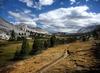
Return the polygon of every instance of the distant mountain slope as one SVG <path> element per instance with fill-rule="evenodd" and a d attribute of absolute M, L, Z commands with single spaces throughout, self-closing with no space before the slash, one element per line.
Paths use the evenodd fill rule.
<path fill-rule="evenodd" d="M 0 28 L 12 30 L 11 29 L 15 28 L 14 27 L 14 25 L 13 25 L 5 20 L 6 19 L 0 18 Z"/>
<path fill-rule="evenodd" d="M 100 25 L 91 25 L 93 26 L 84 27 L 78 30 L 78 33 L 85 33 L 95 31 L 99 29 L 100 29 Z"/>
<path fill-rule="evenodd" d="M 1 18 L 0 19 L 0 32 L 6 32 L 6 33 L 10 31 L 11 30 L 13 30 L 17 33 L 27 33 L 32 32 L 37 33 L 48 34 L 48 32 L 40 28 L 31 26 L 30 24 L 28 25 L 24 24 L 14 25 L 6 21 L 5 19 Z M 28 31 L 30 32 L 25 32 Z"/>
<path fill-rule="evenodd" d="M 28 24 L 29 25 L 25 24 L 22 23 L 14 26 L 18 27 L 16 28 L 23 30 L 27 32 L 28 31 L 36 33 L 48 34 L 49 33 L 45 30 L 41 28 L 37 27 L 33 27 L 32 25 Z"/>
<path fill-rule="evenodd" d="M 15 28 L 15 26 L 5 20 L 6 19 L 0 18 L 0 31 L 4 32 L 8 32 L 13 29 Z"/>

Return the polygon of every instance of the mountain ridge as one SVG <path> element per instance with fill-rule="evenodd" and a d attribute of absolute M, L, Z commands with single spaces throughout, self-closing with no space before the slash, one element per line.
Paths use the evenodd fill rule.
<path fill-rule="evenodd" d="M 32 28 L 28 27 L 30 26 L 25 24 L 14 25 L 11 23 L 5 20 L 4 18 L 0 17 L 0 31 L 3 32 L 7 33 L 11 31 L 12 30 L 13 30 L 18 33 L 19 32 L 20 33 L 21 32 L 26 33 L 26 31 L 27 30 L 28 30 L 31 32 L 31 31 L 35 33 L 40 33 L 45 34 L 49 33 L 47 31 L 41 28 L 36 27 Z M 24 29 L 26 29 L 26 30 L 21 30 Z M 22 29 L 21 29 L 21 28 L 22 28 Z"/>
<path fill-rule="evenodd" d="M 100 29 L 100 25 L 90 25 L 92 26 L 84 27 L 78 30 L 78 33 L 86 33 L 95 31 L 99 29 Z"/>

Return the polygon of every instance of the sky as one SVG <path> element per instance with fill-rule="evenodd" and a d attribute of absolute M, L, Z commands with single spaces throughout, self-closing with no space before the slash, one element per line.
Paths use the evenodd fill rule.
<path fill-rule="evenodd" d="M 93 25 L 100 25 L 100 0 L 0 0 L 0 17 L 4 18 L 6 20 L 15 25 L 20 24 L 24 24 L 31 25 L 33 27 L 39 27 L 46 30 L 50 32 L 61 32 L 72 33 L 76 32 L 83 27 L 85 27 Z"/>

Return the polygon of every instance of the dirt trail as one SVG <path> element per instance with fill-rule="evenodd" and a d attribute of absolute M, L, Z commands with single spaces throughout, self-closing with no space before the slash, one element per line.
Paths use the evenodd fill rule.
<path fill-rule="evenodd" d="M 49 49 L 42 52 L 42 53 L 32 57 L 28 59 L 17 62 L 16 62 L 13 64 L 6 66 L 8 67 L 3 67 L 3 69 L 0 69 L 1 70 L 0 73 L 36 73 L 38 71 L 40 73 L 44 72 L 45 70 L 54 65 L 63 59 L 64 59 L 64 56 L 65 58 L 67 54 L 65 50 L 66 49 L 67 50 L 69 46 L 69 44 L 65 45 L 67 44 L 63 45 L 56 46 L 52 48 L 47 48 Z"/>
<path fill-rule="evenodd" d="M 64 50 L 64 52 L 60 57 L 48 64 L 43 67 L 39 70 L 38 69 L 37 73 L 43 73 L 48 69 L 59 62 L 63 59 L 67 57 L 69 55 L 67 51 L 68 50 Z"/>
<path fill-rule="evenodd" d="M 14 63 L 15 64 L 10 66 L 12 67 L 7 67 L 11 69 L 12 70 L 7 70 L 6 68 L 2 71 L 6 71 L 5 73 L 65 73 L 64 71 L 68 72 L 69 70 L 69 72 L 72 71 L 79 69 L 86 69 L 84 68 L 88 69 L 88 68 L 93 66 L 94 64 L 95 66 L 95 58 L 93 56 L 92 50 L 93 51 L 91 48 L 93 43 L 91 42 L 77 42 L 69 44 L 61 45 L 51 48 L 47 48 L 49 49 L 44 51 L 40 54 L 32 57 L 32 58 L 21 61 Z M 3 73 L 5 72 L 1 72 Z"/>

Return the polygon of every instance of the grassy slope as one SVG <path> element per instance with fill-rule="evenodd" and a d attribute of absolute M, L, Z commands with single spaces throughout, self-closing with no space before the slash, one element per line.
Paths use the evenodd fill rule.
<path fill-rule="evenodd" d="M 53 73 L 57 73 L 59 72 L 59 69 L 60 69 L 60 73 L 61 73 L 61 69 L 63 72 L 65 68 L 66 70 L 66 68 L 70 70 L 72 69 L 73 70 L 79 67 L 76 67 L 76 63 L 78 65 L 82 64 L 87 67 L 89 67 L 93 65 L 94 63 L 93 59 L 94 60 L 93 56 L 88 56 L 91 55 L 92 55 L 92 53 L 88 51 L 81 52 L 77 52 L 77 53 L 74 51 L 84 50 L 88 50 L 90 47 L 91 49 L 91 47 L 93 43 L 94 42 L 90 41 L 88 42 L 77 42 L 69 44 L 56 46 L 52 48 L 50 48 L 42 52 L 41 54 L 34 56 L 31 58 L 18 62 L 14 63 L 10 68 L 13 70 L 10 70 L 10 73 L 24 73 L 22 72 L 27 73 L 36 73 L 36 71 L 48 64 L 60 56 L 61 56 L 65 49 L 69 49 L 69 51 L 73 52 L 74 55 L 71 55 L 67 58 L 63 60 L 53 67 L 49 69 L 48 68 L 48 72 Z M 84 55 L 80 56 L 81 54 L 85 54 L 83 53 L 87 53 L 90 55 Z M 78 63 L 74 62 L 77 60 Z M 58 72 L 55 72 L 56 71 L 54 70 L 58 71 Z M 54 72 L 50 72 L 53 71 L 54 71 Z"/>
<path fill-rule="evenodd" d="M 9 60 L 13 58 L 17 48 L 18 49 L 20 50 L 21 44 L 22 43 L 17 41 L 16 43 L 16 41 L 12 42 L 6 41 L 0 41 L 0 66 L 4 65 L 9 62 L 11 61 Z M 31 45 L 32 45 L 31 41 L 30 44 Z"/>

